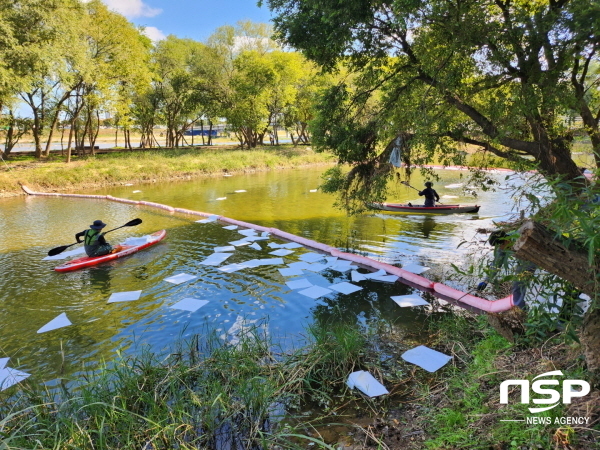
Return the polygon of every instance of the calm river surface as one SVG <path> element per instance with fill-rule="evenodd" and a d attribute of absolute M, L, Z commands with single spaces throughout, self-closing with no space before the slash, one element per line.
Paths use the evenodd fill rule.
<path fill-rule="evenodd" d="M 277 266 L 264 266 L 227 273 L 199 263 L 213 253 L 213 249 L 244 237 L 235 230 L 223 230 L 224 223 L 197 224 L 198 217 L 164 213 L 153 209 L 97 200 L 35 197 L 0 199 L 0 357 L 11 357 L 8 366 L 33 374 L 29 381 L 53 384 L 59 376 L 70 378 L 97 367 L 101 361 L 114 359 L 119 351 L 127 355 L 147 349 L 166 353 L 182 338 L 212 330 L 229 339 L 228 331 L 242 318 L 265 322 L 272 338 L 296 341 L 306 325 L 316 320 L 352 320 L 367 324 L 379 318 L 406 329 L 418 328 L 425 314 L 417 309 L 398 308 L 389 296 L 409 294 L 413 289 L 398 283 L 392 284 L 368 280 L 359 283 L 363 289 L 350 295 L 334 294 L 314 300 L 288 288 Z M 433 268 L 429 273 L 441 276 L 467 252 L 457 244 L 476 235 L 476 230 L 513 214 L 506 192 L 479 192 L 478 198 L 464 197 L 460 188 L 450 186 L 464 182 L 465 171 L 439 170 L 441 180 L 434 184 L 444 203 L 477 203 L 483 206 L 479 214 L 440 216 L 375 214 L 350 219 L 333 207 L 333 196 L 311 191 L 319 186 L 322 167 L 204 179 L 186 182 L 126 186 L 94 192 L 132 199 L 145 200 L 221 215 L 282 230 L 344 249 L 358 250 L 382 261 L 397 264 L 417 263 Z M 113 263 L 65 274 L 51 270 L 60 262 L 42 260 L 50 248 L 74 242 L 74 234 L 87 228 L 94 219 L 102 219 L 112 229 L 138 216 L 144 222 L 138 227 L 121 229 L 106 236 L 113 243 L 166 228 L 168 237 L 156 246 Z M 268 242 L 282 242 L 272 238 L 261 242 L 262 251 L 240 246 L 224 264 L 271 257 Z M 310 282 L 323 286 L 350 279 L 350 274 L 328 270 L 317 274 L 304 271 Z M 169 308 L 177 302 L 188 297 L 210 301 L 194 313 Z M 37 335 L 37 330 L 63 312 L 73 325 Z M 141 290 L 140 300 L 122 303 L 106 303 L 112 293 Z M 419 201 L 415 191 L 399 184 L 389 201 Z M 199 278 L 177 285 L 165 282 L 164 278 L 185 272 Z M 310 250 L 302 248 L 283 258 L 286 263 L 298 261 L 298 256 Z M 421 189 L 424 180 L 415 175 L 410 183 Z"/>

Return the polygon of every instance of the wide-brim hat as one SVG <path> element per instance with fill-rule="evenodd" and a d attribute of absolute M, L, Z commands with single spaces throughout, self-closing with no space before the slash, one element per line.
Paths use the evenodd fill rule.
<path fill-rule="evenodd" d="M 90 228 L 96 230 L 100 230 L 102 229 L 107 225 L 104 223 L 100 220 L 95 220 L 91 226 L 90 224 Z"/>

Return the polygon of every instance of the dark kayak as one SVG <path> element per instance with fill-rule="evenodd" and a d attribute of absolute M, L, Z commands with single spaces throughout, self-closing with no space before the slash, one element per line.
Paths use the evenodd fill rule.
<path fill-rule="evenodd" d="M 68 272 L 110 261 L 130 255 L 153 245 L 161 241 L 166 235 L 166 230 L 161 230 L 150 235 L 132 239 L 134 244 L 128 244 L 126 243 L 115 246 L 115 252 L 106 255 L 95 257 L 82 257 L 66 262 L 59 266 L 55 267 L 54 271 L 63 272 Z"/>
<path fill-rule="evenodd" d="M 438 205 L 431 207 L 404 204 L 388 203 L 371 203 L 372 208 L 390 212 L 400 213 L 437 214 L 473 213 L 478 213 L 480 206 L 478 205 Z"/>

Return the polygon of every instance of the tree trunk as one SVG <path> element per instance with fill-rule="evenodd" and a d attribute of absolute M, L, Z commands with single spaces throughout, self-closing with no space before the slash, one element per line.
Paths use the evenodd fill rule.
<path fill-rule="evenodd" d="M 587 252 L 574 248 L 568 248 L 558 241 L 553 233 L 541 225 L 529 220 L 519 228 L 520 237 L 512 247 L 517 257 L 534 263 L 543 269 L 560 277 L 571 283 L 577 288 L 594 299 L 595 295 L 596 275 L 598 267 L 594 266 L 590 267 Z M 593 300 L 586 314 L 579 337 L 581 342 L 589 371 L 594 373 L 596 377 L 600 376 L 600 326 L 600 309 Z"/>
<path fill-rule="evenodd" d="M 556 240 L 554 234 L 543 226 L 530 220 L 519 228 L 520 237 L 513 246 L 516 257 L 533 263 L 547 271 L 556 275 L 570 282 L 577 288 L 591 297 L 595 296 L 595 281 L 591 273 L 587 252 L 579 249 L 565 247 L 560 241 Z"/>

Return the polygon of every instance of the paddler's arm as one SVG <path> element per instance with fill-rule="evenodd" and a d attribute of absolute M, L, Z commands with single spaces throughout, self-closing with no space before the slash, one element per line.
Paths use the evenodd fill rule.
<path fill-rule="evenodd" d="M 83 242 L 79 239 L 83 237 L 84 237 L 85 233 L 85 231 L 79 233 L 78 232 L 75 236 L 77 242 L 79 243 Z"/>

